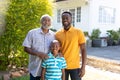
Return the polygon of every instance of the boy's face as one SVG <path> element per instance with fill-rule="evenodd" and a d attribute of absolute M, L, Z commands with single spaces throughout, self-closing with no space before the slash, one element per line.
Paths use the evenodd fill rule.
<path fill-rule="evenodd" d="M 53 43 L 52 43 L 50 48 L 54 56 L 56 56 L 58 53 L 60 49 L 60 45 L 59 42 L 55 42 Z"/>

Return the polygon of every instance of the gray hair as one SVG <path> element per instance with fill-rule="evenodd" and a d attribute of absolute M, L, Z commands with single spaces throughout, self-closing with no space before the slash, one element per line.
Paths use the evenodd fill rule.
<path fill-rule="evenodd" d="M 52 17 L 50 15 L 46 14 L 44 15 L 42 15 L 40 19 L 40 23 L 41 22 L 44 20 L 42 19 L 46 17 L 49 18 L 52 22 Z"/>

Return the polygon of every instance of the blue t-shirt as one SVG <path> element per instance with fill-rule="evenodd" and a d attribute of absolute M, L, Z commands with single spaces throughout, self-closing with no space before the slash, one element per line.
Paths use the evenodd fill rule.
<path fill-rule="evenodd" d="M 46 80 L 61 80 L 62 73 L 61 69 L 67 68 L 66 67 L 66 62 L 64 58 L 65 57 L 60 57 L 59 55 L 56 57 L 54 57 L 52 53 L 49 53 L 48 56 L 50 57 L 42 62 L 42 67 L 45 68 L 46 68 L 45 79 Z"/>

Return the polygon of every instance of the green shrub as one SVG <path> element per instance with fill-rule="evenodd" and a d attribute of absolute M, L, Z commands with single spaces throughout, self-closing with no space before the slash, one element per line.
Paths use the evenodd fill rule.
<path fill-rule="evenodd" d="M 117 32 L 118 32 L 119 40 L 120 38 L 120 27 Z"/>
<path fill-rule="evenodd" d="M 111 38 L 113 40 L 114 44 L 117 44 L 119 39 L 119 35 L 120 35 L 119 31 L 111 30 L 106 31 L 108 32 L 109 36 L 109 38 Z"/>
<path fill-rule="evenodd" d="M 89 33 L 86 31 L 84 31 L 84 35 L 87 37 L 89 37 Z"/>
<path fill-rule="evenodd" d="M 52 3 L 48 0 L 10 0 L 9 8 L 8 9 L 6 13 L 6 19 L 5 17 L 6 22 L 5 31 L 0 38 L 0 70 L 5 70 L 9 64 L 11 65 L 22 66 L 26 66 L 28 62 L 28 54 L 26 54 L 23 50 L 22 43 L 28 31 L 33 28 L 41 26 L 40 25 L 40 21 L 39 21 L 41 16 L 44 14 L 48 14 L 52 15 Z"/>
<path fill-rule="evenodd" d="M 109 37 L 110 37 L 114 40 L 118 40 L 119 38 L 119 33 L 117 31 L 113 30 L 108 30 L 107 32 L 109 33 Z"/>
<path fill-rule="evenodd" d="M 93 29 L 93 30 L 90 37 L 91 40 L 98 39 L 99 39 L 99 38 L 101 31 L 98 29 Z"/>
<path fill-rule="evenodd" d="M 9 79 L 12 80 L 30 80 L 30 76 L 28 75 L 24 76 L 23 76 L 15 78 Z"/>

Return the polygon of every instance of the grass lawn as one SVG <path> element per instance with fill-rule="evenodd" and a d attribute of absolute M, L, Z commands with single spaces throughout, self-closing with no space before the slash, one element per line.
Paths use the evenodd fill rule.
<path fill-rule="evenodd" d="M 17 78 L 13 78 L 9 80 L 30 80 L 29 75 L 25 75 L 27 76 L 22 76 Z"/>

